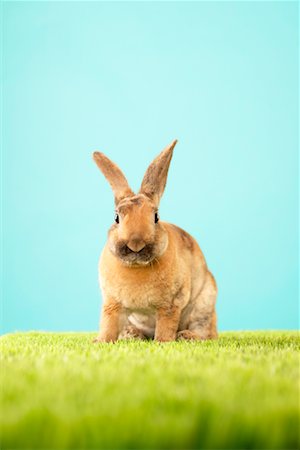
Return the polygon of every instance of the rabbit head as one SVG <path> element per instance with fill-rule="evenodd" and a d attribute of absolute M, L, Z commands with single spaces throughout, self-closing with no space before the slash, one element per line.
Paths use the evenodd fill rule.
<path fill-rule="evenodd" d="M 93 159 L 110 184 L 114 194 L 115 200 L 115 222 L 109 230 L 108 237 L 108 243 L 110 251 L 126 265 L 147 265 L 162 255 L 166 249 L 168 244 L 168 235 L 162 223 L 159 222 L 158 210 L 160 199 L 164 191 L 166 183 L 168 171 L 173 151 L 177 141 L 175 140 L 159 154 L 149 166 L 144 176 L 139 192 L 136 194 L 132 191 L 124 175 L 117 165 L 114 163 L 102 153 L 98 152 L 94 152 Z"/>

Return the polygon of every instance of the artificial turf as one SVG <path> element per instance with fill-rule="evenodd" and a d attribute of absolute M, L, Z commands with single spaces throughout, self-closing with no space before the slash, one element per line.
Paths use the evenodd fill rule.
<path fill-rule="evenodd" d="M 299 334 L 295 332 L 277 332 L 222 332 L 218 341 L 158 343 L 151 341 L 120 341 L 115 344 L 92 344 L 95 333 L 48 333 L 34 332 L 5 335 L 1 339 L 1 449 L 175 449 L 299 449 Z"/>

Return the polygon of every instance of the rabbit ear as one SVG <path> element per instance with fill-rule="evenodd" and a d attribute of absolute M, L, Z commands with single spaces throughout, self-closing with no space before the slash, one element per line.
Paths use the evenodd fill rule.
<path fill-rule="evenodd" d="M 141 185 L 140 192 L 143 193 L 149 197 L 154 200 L 155 204 L 158 206 L 161 197 L 165 189 L 168 171 L 172 156 L 174 148 L 178 140 L 174 140 L 171 144 L 164 149 L 153 161 L 148 168 L 145 174 Z"/>
<path fill-rule="evenodd" d="M 98 152 L 93 152 L 93 158 L 99 168 L 110 184 L 115 197 L 115 201 L 116 205 L 122 198 L 129 196 L 134 195 L 127 182 L 126 178 L 118 166 L 114 163 L 102 153 Z"/>

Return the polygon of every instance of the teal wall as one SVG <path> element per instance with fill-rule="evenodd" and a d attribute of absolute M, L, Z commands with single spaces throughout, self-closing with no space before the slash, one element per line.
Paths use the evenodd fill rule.
<path fill-rule="evenodd" d="M 3 2 L 3 232 L 4 238 L 3 331 L 38 329 L 53 330 L 96 330 L 100 308 L 100 295 L 97 282 L 97 261 L 113 216 L 113 199 L 108 185 L 90 158 L 95 149 L 105 152 L 122 167 L 134 188 L 138 187 L 145 169 L 156 154 L 174 138 L 178 140 L 160 213 L 162 219 L 178 224 L 197 238 L 219 285 L 218 311 L 220 329 L 257 329 L 296 328 L 298 324 L 297 260 L 298 100 L 298 6 L 295 2 Z"/>

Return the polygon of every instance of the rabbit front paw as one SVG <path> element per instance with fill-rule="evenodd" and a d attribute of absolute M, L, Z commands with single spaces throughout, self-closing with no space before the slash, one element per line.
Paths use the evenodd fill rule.
<path fill-rule="evenodd" d="M 94 338 L 92 342 L 95 343 L 100 343 L 98 342 L 107 343 L 115 342 L 116 340 L 113 336 L 107 335 L 101 335 L 101 334 Z"/>

